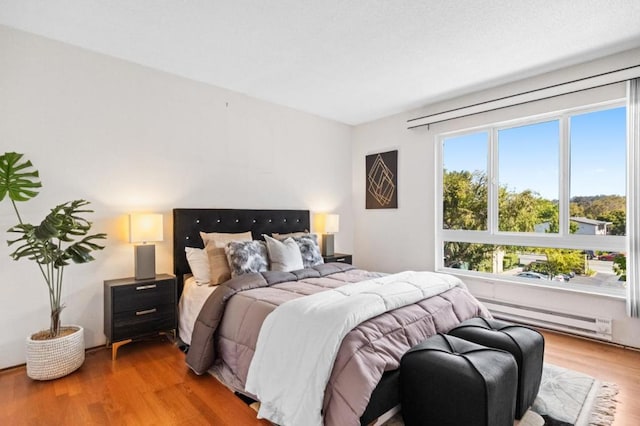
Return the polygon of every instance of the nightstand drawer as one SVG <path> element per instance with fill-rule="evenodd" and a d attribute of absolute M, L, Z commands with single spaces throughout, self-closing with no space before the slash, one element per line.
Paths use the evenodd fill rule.
<path fill-rule="evenodd" d="M 114 297 L 113 310 L 114 314 L 121 312 L 137 310 L 142 310 L 162 304 L 171 304 L 175 303 L 175 295 L 176 291 L 173 279 L 165 281 L 145 282 L 132 285 L 121 286 L 113 288 L 113 299 Z"/>
<path fill-rule="evenodd" d="M 115 341 L 128 338 L 132 336 L 139 336 L 156 332 L 175 328 L 176 321 L 175 312 L 175 307 L 171 304 L 164 304 L 150 307 L 142 308 L 131 311 L 115 313 L 113 317 L 113 331 L 112 340 Z"/>
<path fill-rule="evenodd" d="M 327 255 L 323 256 L 323 259 L 325 263 L 329 263 L 334 262 L 352 264 L 352 254 L 335 253 L 332 255 Z"/>

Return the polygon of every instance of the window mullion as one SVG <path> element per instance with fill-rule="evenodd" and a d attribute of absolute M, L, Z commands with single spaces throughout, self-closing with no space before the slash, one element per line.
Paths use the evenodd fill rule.
<path fill-rule="evenodd" d="M 569 228 L 570 184 L 571 180 L 570 159 L 570 130 L 568 114 L 564 114 L 560 119 L 560 134 L 559 177 L 559 208 L 558 212 L 559 218 L 559 236 L 564 237 L 570 234 Z"/>
<path fill-rule="evenodd" d="M 497 129 L 493 127 L 488 130 L 488 163 L 487 167 L 488 175 L 488 198 L 487 202 L 488 212 L 487 224 L 489 233 L 495 235 L 498 231 L 498 200 L 499 194 L 498 157 L 498 150 Z"/>
<path fill-rule="evenodd" d="M 444 267 L 443 256 L 444 258 L 443 235 L 443 218 L 444 214 L 443 209 L 443 194 L 444 170 L 443 166 L 444 162 L 443 148 L 444 138 L 441 136 L 436 136 L 435 153 L 434 158 L 436 174 L 434 193 L 436 197 L 436 201 L 435 203 L 436 209 L 434 217 L 436 238 L 434 240 L 435 245 L 434 249 L 436 254 L 435 265 L 436 271 L 440 268 Z"/>

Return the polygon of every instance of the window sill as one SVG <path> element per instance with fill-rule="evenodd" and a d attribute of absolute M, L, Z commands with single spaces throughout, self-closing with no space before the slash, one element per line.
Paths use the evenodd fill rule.
<path fill-rule="evenodd" d="M 470 279 L 477 282 L 481 282 L 491 284 L 495 283 L 538 288 L 546 290 L 568 293 L 574 293 L 605 298 L 622 301 L 626 301 L 626 291 L 622 289 L 600 287 L 581 284 L 562 283 L 553 281 L 524 279 L 511 279 L 502 276 L 479 273 L 475 273 L 471 271 L 463 271 L 459 269 L 447 268 L 438 269 L 438 271 L 456 276 L 464 281 L 466 279 Z"/>

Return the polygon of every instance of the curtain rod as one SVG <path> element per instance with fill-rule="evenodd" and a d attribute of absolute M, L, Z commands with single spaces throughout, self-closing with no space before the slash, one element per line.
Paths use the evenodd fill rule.
<path fill-rule="evenodd" d="M 640 64 L 639 64 L 573 80 L 498 98 L 419 117 L 407 120 L 408 130 L 450 120 L 479 114 L 556 97 L 627 81 L 633 78 L 640 77 Z"/>

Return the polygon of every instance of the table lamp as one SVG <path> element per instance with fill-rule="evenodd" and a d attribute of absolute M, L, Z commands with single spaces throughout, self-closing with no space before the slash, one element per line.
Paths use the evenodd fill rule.
<path fill-rule="evenodd" d="M 324 233 L 322 236 L 322 256 L 332 256 L 334 253 L 334 234 L 339 231 L 339 214 L 327 214 L 325 220 L 325 228 Z"/>
<path fill-rule="evenodd" d="M 163 241 L 163 216 L 160 214 L 142 214 L 139 213 L 130 215 L 130 243 L 143 243 L 135 245 L 135 279 L 141 280 L 146 279 L 155 278 L 155 245 L 148 242 Z"/>

